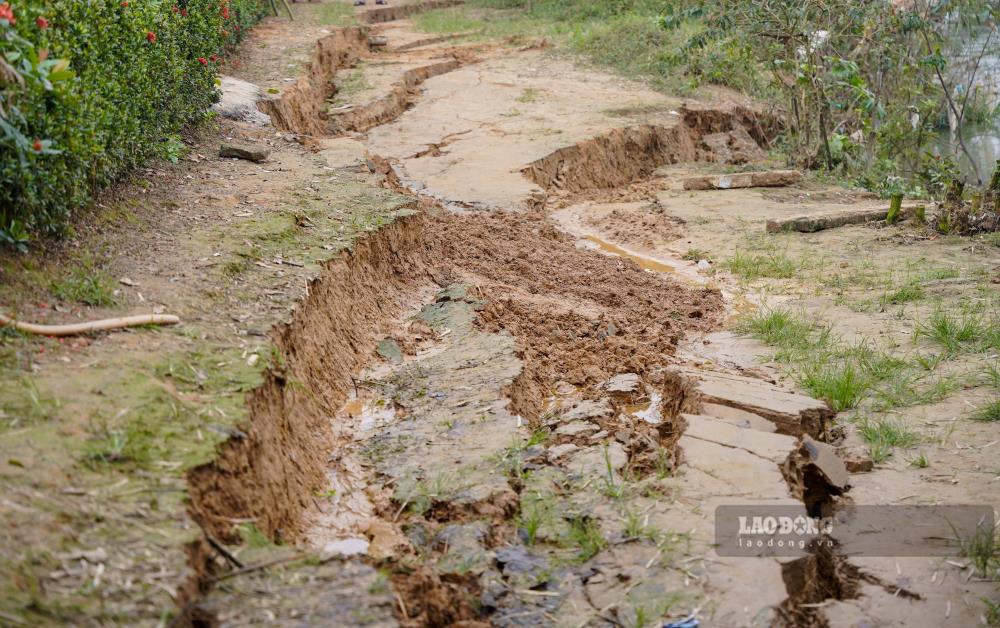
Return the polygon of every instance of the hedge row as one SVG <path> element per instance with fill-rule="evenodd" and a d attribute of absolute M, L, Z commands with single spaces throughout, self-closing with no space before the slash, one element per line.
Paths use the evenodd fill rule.
<path fill-rule="evenodd" d="M 95 190 L 119 179 L 156 153 L 160 153 L 179 129 L 203 117 L 209 105 L 217 99 L 216 76 L 225 54 L 261 16 L 267 4 L 264 0 L 18 0 L 0 3 L 0 241 L 20 245 L 33 233 L 60 233 L 73 211 L 86 204 Z"/>

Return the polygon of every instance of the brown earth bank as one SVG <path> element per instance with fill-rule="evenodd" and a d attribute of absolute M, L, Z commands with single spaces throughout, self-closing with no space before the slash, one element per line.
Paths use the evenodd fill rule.
<path fill-rule="evenodd" d="M 4 492 L 26 503 L 4 502 L 4 559 L 12 569 L 0 622 L 53 624 L 78 614 L 92 624 L 155 623 L 174 611 L 176 625 L 586 625 L 635 626 L 699 616 L 710 625 L 848 626 L 901 620 L 911 625 L 970 624 L 992 590 L 968 562 L 856 559 L 819 546 L 792 560 L 714 557 L 713 507 L 749 501 L 823 515 L 846 505 L 929 495 L 901 465 L 874 467 L 851 422 L 837 422 L 829 404 L 778 385 L 780 371 L 755 359 L 764 347 L 719 331 L 738 309 L 768 302 L 769 287 L 737 281 L 748 262 L 720 264 L 752 221 L 813 208 L 841 191 L 803 187 L 792 204 L 754 192 L 679 190 L 690 171 L 726 172 L 760 166 L 780 121 L 750 104 L 683 102 L 527 47 L 454 42 L 415 34 L 408 22 L 336 29 L 295 5 L 305 23 L 268 20 L 248 42 L 237 77 L 271 123 L 233 114 L 192 144 L 188 162 L 149 170 L 151 211 L 139 212 L 143 228 L 83 236 L 75 246 L 89 250 L 113 241 L 108 267 L 119 277 L 118 302 L 136 308 L 169 305 L 186 320 L 180 329 L 93 337 L 69 348 L 15 337 L 15 361 L 32 369 L 16 396 L 5 397 Z M 954 479 L 925 501 L 995 498 L 981 478 L 990 452 L 956 443 L 956 462 L 933 462 Z M 38 269 L 30 262 L 4 265 L 22 314 L 64 320 L 103 310 L 41 307 Z M 205 157 L 219 141 L 239 141 L 272 151 L 263 165 Z M 456 2 L 443 1 L 361 10 L 358 19 L 374 24 Z M 952 419 L 937 452 L 945 457 L 949 438 L 973 439 L 970 429 Z M 74 399 L 66 412 L 39 390 Z M 55 529 L 59 552 L 39 552 Z M 761 245 L 765 262 L 779 258 L 770 241 Z M 800 294 L 822 293 L 822 282 L 797 287 Z M 126 370 L 139 371 L 138 381 L 116 382 Z M 622 106 L 622 92 L 641 101 Z M 286 80 L 290 60 L 300 75 Z"/>

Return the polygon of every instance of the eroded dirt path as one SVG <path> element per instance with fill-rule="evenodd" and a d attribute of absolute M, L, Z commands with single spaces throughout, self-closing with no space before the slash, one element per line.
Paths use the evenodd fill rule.
<path fill-rule="evenodd" d="M 711 248 L 719 235 L 703 236 L 692 224 L 731 205 L 739 222 L 786 216 L 780 200 L 748 210 L 744 193 L 676 194 L 682 176 L 701 168 L 762 162 L 776 122 L 747 103 L 681 102 L 612 76 L 582 70 L 530 46 L 517 49 L 420 37 L 399 21 L 371 31 L 386 40 L 378 53 L 365 52 L 358 32 L 334 74 L 342 92 L 331 103 L 306 89 L 290 92 L 264 110 L 291 112 L 276 119 L 279 126 L 312 136 L 317 148 L 334 159 L 362 155 L 387 188 L 418 197 L 422 212 L 378 233 L 335 274 L 339 299 L 304 306 L 338 311 L 334 335 L 324 313 L 311 334 L 293 322 L 289 348 L 307 342 L 298 364 L 318 386 L 338 379 L 341 390 L 327 401 L 335 443 L 319 498 L 300 509 L 297 538 L 326 555 L 380 564 L 391 586 L 395 619 L 410 626 L 487 622 L 496 625 L 632 625 L 695 616 L 712 625 L 926 625 L 975 623 L 991 584 L 959 581 L 960 565 L 925 559 L 846 559 L 827 549 L 798 560 L 713 557 L 715 506 L 738 503 L 785 505 L 816 515 L 847 499 L 860 505 L 908 497 L 884 472 L 852 477 L 832 446 L 834 413 L 827 404 L 775 385 L 777 373 L 755 360 L 763 348 L 713 331 L 767 296 L 693 269 L 676 242 Z M 358 329 L 349 368 L 326 361 Z M 240 494 L 247 481 L 238 474 L 212 490 Z M 972 493 L 936 494 L 936 503 L 971 503 Z M 204 608 L 228 606 L 226 587 L 211 593 Z M 304 79 L 323 86 L 330 68 Z M 248 514 L 203 502 L 234 517 Z"/>
<path fill-rule="evenodd" d="M 265 356 L 247 396 L 245 422 L 221 427 L 219 456 L 182 467 L 190 498 L 186 514 L 174 503 L 167 526 L 192 527 L 184 583 L 179 621 L 197 624 L 643 626 L 695 617 L 709 626 L 975 625 L 993 585 L 970 579 L 965 565 L 934 559 L 849 559 L 824 550 L 796 560 L 716 557 L 714 507 L 729 504 L 783 505 L 813 515 L 848 500 L 865 505 L 928 495 L 921 503 L 1000 503 L 995 486 L 961 470 L 991 468 L 988 449 L 963 449 L 933 493 L 900 467 L 848 475 L 842 456 L 858 463 L 858 442 L 841 442 L 830 405 L 781 386 L 778 370 L 757 360 L 764 347 L 723 331 L 735 317 L 774 298 L 769 286 L 743 284 L 694 264 L 729 254 L 749 228 L 768 218 L 824 208 L 812 198 L 788 203 L 779 192 L 683 192 L 682 176 L 760 163 L 776 122 L 746 102 L 685 102 L 547 54 L 543 48 L 417 34 L 404 18 L 419 2 L 358 13 L 372 28 L 267 21 L 252 37 L 234 81 L 222 81 L 227 94 L 246 93 L 269 121 L 238 97 L 224 113 L 229 134 L 274 146 L 281 171 L 265 189 L 269 205 L 295 192 L 308 211 L 282 208 L 231 226 L 221 274 L 235 280 L 216 314 L 201 313 L 210 331 L 225 325 L 227 306 L 238 326 L 275 329 L 249 352 Z M 213 184 L 244 186 L 262 177 L 249 166 L 228 179 L 207 174 Z M 238 216 L 257 192 L 235 191 L 231 211 Z M 275 295 L 272 315 L 260 315 L 260 304 Z M 256 285 L 256 267 L 268 273 L 266 285 Z M 982 435 L 959 431 L 965 443 Z M 211 264 L 215 251 L 197 250 Z"/>

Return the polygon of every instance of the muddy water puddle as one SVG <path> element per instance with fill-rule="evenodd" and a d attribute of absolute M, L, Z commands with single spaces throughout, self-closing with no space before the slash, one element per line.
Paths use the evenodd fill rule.
<path fill-rule="evenodd" d="M 592 235 L 586 235 L 583 239 L 588 242 L 602 252 L 615 256 L 632 260 L 642 268 L 646 270 L 662 273 L 673 273 L 676 271 L 675 267 L 650 257 L 638 254 L 627 250 L 617 245 Z"/>
<path fill-rule="evenodd" d="M 395 417 L 396 412 L 390 401 L 380 398 L 371 398 L 357 397 L 348 401 L 339 413 L 354 420 L 358 438 L 363 438 L 365 434 L 370 432 L 379 426 L 390 423 Z"/>

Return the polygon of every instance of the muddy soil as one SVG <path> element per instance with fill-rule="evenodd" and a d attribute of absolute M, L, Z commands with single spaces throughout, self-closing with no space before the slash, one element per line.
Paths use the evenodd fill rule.
<path fill-rule="evenodd" d="M 828 513 L 844 503 L 997 503 L 990 424 L 959 420 L 957 408 L 989 393 L 977 383 L 912 411 L 927 428 L 930 471 L 909 469 L 899 455 L 872 467 L 856 432 L 826 402 L 795 391 L 762 345 L 725 331 L 737 318 L 782 301 L 829 319 L 850 339 L 879 334 L 899 345 L 914 339 L 894 313 L 850 306 L 862 298 L 844 278 L 863 250 L 877 267 L 898 265 L 909 250 L 917 265 L 949 264 L 979 278 L 1000 260 L 957 239 L 914 244 L 921 231 L 909 226 L 747 239 L 770 218 L 875 201 L 810 181 L 792 190 L 683 192 L 680 181 L 688 174 L 763 167 L 777 120 L 736 97 L 710 102 L 682 101 L 524 45 L 468 43 L 417 33 L 403 17 L 446 1 L 356 10 L 362 26 L 334 27 L 296 4 L 301 21 L 267 20 L 250 38 L 231 82 L 269 121 L 227 110 L 181 165 L 156 171 L 150 199 L 166 216 L 142 213 L 143 234 L 160 233 L 156 246 L 115 251 L 112 265 L 130 308 L 169 307 L 187 321 L 179 330 L 103 336 L 48 352 L 28 338 L 16 341 L 34 373 L 3 441 L 5 493 L 30 503 L 5 502 L 5 557 L 15 574 L 0 620 L 18 624 L 56 622 L 77 613 L 96 624 L 173 615 L 179 625 L 514 625 L 638 626 L 691 619 L 718 626 L 976 625 L 993 590 L 963 560 L 850 558 L 822 548 L 795 559 L 717 557 L 713 509 L 735 503 L 789 507 L 803 514 Z M 736 249 L 773 251 L 773 243 L 810 263 L 786 280 L 745 280 L 722 269 Z M 270 162 L 256 165 L 207 156 L 222 137 L 269 146 Z M 41 308 L 38 294 L 20 300 L 22 316 L 65 319 L 97 311 Z M 126 392 L 111 384 L 126 369 L 144 373 Z M 86 247 L 126 235 L 119 229 L 83 239 Z M 961 283 L 924 287 L 958 299 Z M 37 553 L 58 535 L 60 550 Z M 123 537 L 121 521 L 142 521 Z"/>

